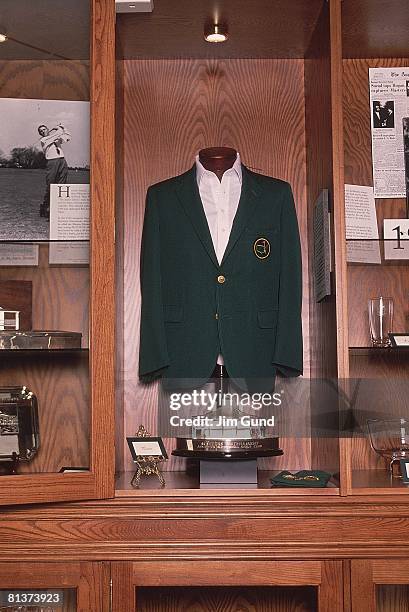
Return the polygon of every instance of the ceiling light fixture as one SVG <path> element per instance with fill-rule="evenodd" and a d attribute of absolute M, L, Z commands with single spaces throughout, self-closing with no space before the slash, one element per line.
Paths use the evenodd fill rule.
<path fill-rule="evenodd" d="M 3 43 L 7 41 L 8 39 L 7 35 L 3 33 L 0 33 L 0 43 Z"/>
<path fill-rule="evenodd" d="M 207 42 L 212 43 L 218 43 L 225 42 L 228 38 L 228 33 L 227 26 L 228 25 L 224 24 L 209 23 L 205 25 L 204 32 L 204 38 Z"/>

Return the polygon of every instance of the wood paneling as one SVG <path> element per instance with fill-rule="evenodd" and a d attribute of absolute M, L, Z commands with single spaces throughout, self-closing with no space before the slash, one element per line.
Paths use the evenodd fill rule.
<path fill-rule="evenodd" d="M 69 61 L 57 60 L 53 61 L 39 60 L 35 61 L 21 60 L 5 60 L 1 56 L 0 63 L 0 93 L 2 97 L 13 98 L 26 98 L 60 100 L 89 100 L 90 80 L 90 73 L 89 62 L 83 61 Z"/>
<path fill-rule="evenodd" d="M 0 307 L 5 310 L 15 310 L 19 311 L 19 330 L 32 330 L 32 283 L 29 281 L 18 280 L 4 281 L 1 277 L 1 268 L 0 270 Z"/>
<path fill-rule="evenodd" d="M 407 65 L 407 59 L 343 60 L 343 78 L 344 90 L 343 102 L 344 112 L 345 166 L 345 183 L 373 186 L 372 171 L 371 142 L 368 79 L 368 67 Z M 370 346 L 368 320 L 368 299 L 381 295 L 389 296 L 394 299 L 394 331 L 401 332 L 408 330 L 408 311 L 409 268 L 405 262 L 385 262 L 381 265 L 348 264 L 348 300 L 349 346 Z M 379 236 L 383 237 L 383 218 L 401 218 L 406 216 L 404 199 L 377 199 L 376 204 L 379 232 Z"/>
<path fill-rule="evenodd" d="M 254 0 L 250 3 L 245 0 L 219 0 L 214 5 L 204 0 L 178 0 L 177 5 L 171 0 L 156 0 L 153 13 L 126 15 L 118 15 L 117 19 L 118 25 L 117 30 L 124 59 L 147 58 L 264 58 L 303 58 L 322 3 L 318 0 L 311 0 L 307 3 L 302 0 L 292 0 L 290 5 L 284 0 L 276 0 L 272 6 L 270 0 Z M 226 22 L 230 36 L 226 43 L 216 45 L 205 42 L 203 36 L 205 22 L 211 18 Z"/>
<path fill-rule="evenodd" d="M 0 267 L 0 281 L 32 281 L 32 329 L 43 330 L 58 330 L 78 332 L 82 333 L 82 348 L 88 348 L 89 344 L 88 320 L 89 308 L 89 268 L 84 266 L 49 266 L 48 261 L 48 245 L 39 245 L 39 265 L 35 267 Z"/>
<path fill-rule="evenodd" d="M 400 0 L 355 0 L 351 2 L 343 2 L 342 7 L 343 35 L 342 41 L 344 57 L 351 58 L 386 57 L 395 58 L 407 54 L 408 48 L 407 27 L 409 20 L 409 4 Z"/>
<path fill-rule="evenodd" d="M 134 584 L 138 586 L 203 586 L 222 585 L 226 586 L 275 585 L 286 586 L 307 585 L 321 585 L 321 563 L 316 561 L 265 562 L 261 561 L 247 561 L 240 563 L 233 561 L 203 561 L 197 564 L 179 561 L 167 562 L 165 568 L 159 563 L 133 563 L 133 576 Z"/>
<path fill-rule="evenodd" d="M 378 612 L 409 612 L 409 585 L 381 585 L 376 588 L 376 608 Z"/>
<path fill-rule="evenodd" d="M 37 351 L 28 352 L 8 351 L 0 371 L 0 386 L 27 386 L 38 398 L 41 449 L 31 462 L 20 464 L 19 473 L 58 472 L 61 467 L 88 467 L 90 463 L 89 451 L 90 447 L 90 421 L 89 398 L 88 352 L 73 353 L 49 352 L 41 353 Z"/>
<path fill-rule="evenodd" d="M 9 37 L 7 43 L 2 46 L 1 57 L 8 60 L 21 59 L 51 59 L 60 56 L 70 59 L 89 59 L 90 7 L 92 3 L 88 0 L 72 0 L 68 3 L 64 0 L 38 0 L 34 3 L 30 0 L 2 0 L 1 22 L 2 32 L 5 31 Z"/>
<path fill-rule="evenodd" d="M 138 382 L 139 290 L 139 254 L 146 188 L 150 184 L 185 171 L 193 164 L 195 155 L 200 148 L 213 145 L 232 146 L 241 152 L 244 163 L 256 171 L 287 180 L 292 184 L 298 211 L 304 259 L 304 351 L 307 377 L 309 370 L 308 276 L 308 252 L 306 218 L 303 62 L 296 60 L 236 60 L 216 61 L 182 60 L 142 61 L 124 62 L 124 176 L 123 243 L 120 247 L 123 263 L 123 280 L 119 282 L 119 291 L 124 290 L 123 313 L 119 313 L 119 321 L 123 320 L 123 354 L 118 354 L 124 370 L 118 375 L 124 386 L 124 435 L 134 434 L 141 422 L 152 432 L 156 432 L 157 385 L 141 386 Z M 298 444 L 296 453 L 289 447 L 284 457 L 274 461 L 274 468 L 288 466 L 289 456 L 293 467 L 308 467 L 310 451 L 308 446 Z M 120 470 L 133 468 L 124 439 L 124 458 Z M 165 469 L 183 469 L 184 461 L 171 458 Z M 169 450 L 174 444 L 168 443 Z"/>

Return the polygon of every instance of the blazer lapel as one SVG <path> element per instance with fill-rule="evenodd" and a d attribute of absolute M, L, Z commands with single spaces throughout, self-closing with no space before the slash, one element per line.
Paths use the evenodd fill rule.
<path fill-rule="evenodd" d="M 260 193 L 260 189 L 256 181 L 246 167 L 242 165 L 242 188 L 238 208 L 234 219 L 232 228 L 229 239 L 221 264 L 223 265 L 244 230 L 249 219 L 251 217 L 255 210 Z"/>
<path fill-rule="evenodd" d="M 219 267 L 206 217 L 201 200 L 196 178 L 196 168 L 195 164 L 191 169 L 182 176 L 176 189 L 178 197 L 197 234 L 199 238 L 214 264 Z"/>

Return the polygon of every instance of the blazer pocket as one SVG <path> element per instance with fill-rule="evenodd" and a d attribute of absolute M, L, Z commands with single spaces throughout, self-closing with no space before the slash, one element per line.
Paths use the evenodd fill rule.
<path fill-rule="evenodd" d="M 271 309 L 273 310 L 258 311 L 257 316 L 258 322 L 258 326 L 263 329 L 271 329 L 276 326 L 277 318 L 277 309 Z"/>
<path fill-rule="evenodd" d="M 279 233 L 279 228 L 277 227 L 264 227 L 258 228 L 260 227 L 254 227 L 256 228 L 250 227 L 252 228 L 246 228 L 246 233 L 251 235 L 252 236 L 261 237 L 271 235 L 269 236 L 275 235 Z"/>
<path fill-rule="evenodd" d="M 182 321 L 183 315 L 183 307 L 176 305 L 164 305 L 164 321 L 168 323 L 177 323 Z"/>

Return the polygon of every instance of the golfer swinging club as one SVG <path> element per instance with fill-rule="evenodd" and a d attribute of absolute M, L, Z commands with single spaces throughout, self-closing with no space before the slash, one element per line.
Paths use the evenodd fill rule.
<path fill-rule="evenodd" d="M 49 221 L 50 215 L 50 188 L 51 184 L 60 184 L 67 183 L 68 173 L 68 167 L 61 144 L 70 140 L 70 134 L 66 132 L 63 126 L 59 125 L 55 128 L 50 129 L 45 125 L 39 125 L 38 130 L 41 137 L 40 143 L 47 162 L 46 169 L 46 189 L 43 201 L 40 207 L 40 217 L 46 217 Z"/>

